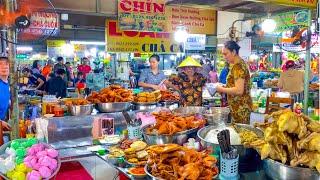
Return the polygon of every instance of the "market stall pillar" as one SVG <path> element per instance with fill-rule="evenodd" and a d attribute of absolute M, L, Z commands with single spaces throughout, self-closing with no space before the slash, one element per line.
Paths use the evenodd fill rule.
<path fill-rule="evenodd" d="M 308 38 L 306 50 L 305 70 L 304 77 L 304 103 L 303 105 L 304 109 L 304 113 L 307 114 L 308 105 L 309 93 L 309 78 L 310 70 L 311 52 L 311 38 Z M 311 31 L 312 21 L 312 13 L 310 9 L 308 11 L 308 33 L 312 32 Z"/>
<path fill-rule="evenodd" d="M 18 135 L 19 133 L 19 126 L 18 128 L 19 122 L 19 112 L 18 101 L 17 84 L 18 80 L 17 79 L 18 74 L 17 73 L 17 64 L 15 60 L 16 54 L 16 31 L 14 27 L 11 27 L 7 29 L 7 36 L 8 44 L 7 42 L 8 48 L 8 56 L 10 63 L 10 73 L 9 77 L 10 87 L 11 96 L 12 96 L 11 100 L 10 117 L 11 120 L 9 122 L 12 128 L 11 139 L 15 139 L 19 137 Z M 16 10 L 17 4 L 16 0 L 5 0 L 6 9 L 9 13 L 11 10 L 11 12 Z"/>

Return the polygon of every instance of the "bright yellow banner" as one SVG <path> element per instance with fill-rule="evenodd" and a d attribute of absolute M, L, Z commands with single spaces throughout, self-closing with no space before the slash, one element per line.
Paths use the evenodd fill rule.
<path fill-rule="evenodd" d="M 274 3 L 283 5 L 299 7 L 314 8 L 316 8 L 317 4 L 317 0 L 251 0 L 251 1 L 267 3 Z"/>
<path fill-rule="evenodd" d="M 183 44 L 180 44 L 174 41 L 173 33 L 155 32 L 149 32 L 127 31 L 123 31 L 118 28 L 118 21 L 110 20 L 106 20 L 106 38 L 107 46 L 106 48 L 108 52 L 130 52 L 135 53 L 133 52 L 146 53 L 150 52 L 152 53 L 157 52 L 166 53 L 170 53 L 183 52 L 184 50 Z"/>
<path fill-rule="evenodd" d="M 122 30 L 145 31 L 156 32 L 173 32 L 176 30 L 176 26 L 183 24 L 187 29 L 190 34 L 206 34 L 215 35 L 217 30 L 217 11 L 213 10 L 178 6 L 170 6 L 166 5 L 166 0 L 118 0 L 118 14 L 119 28 Z"/>

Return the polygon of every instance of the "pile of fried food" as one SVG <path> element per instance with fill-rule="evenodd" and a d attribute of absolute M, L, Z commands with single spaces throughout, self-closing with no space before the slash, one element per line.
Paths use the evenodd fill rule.
<path fill-rule="evenodd" d="M 288 164 L 293 167 L 301 165 L 311 168 L 316 168 L 320 173 L 320 123 L 316 121 L 313 121 L 308 117 L 302 114 L 297 114 L 288 109 L 275 112 L 267 116 L 265 120 L 273 119 L 273 121 L 255 125 L 264 131 L 264 138 L 258 138 L 254 133 L 250 134 L 239 134 L 245 147 L 255 148 L 260 154 L 262 159 L 269 158 L 280 161 L 284 164 Z"/>
<path fill-rule="evenodd" d="M 124 156 L 125 154 L 123 150 L 116 146 L 114 146 L 109 149 L 109 153 L 107 157 L 110 158 L 119 158 Z"/>
<path fill-rule="evenodd" d="M 175 94 L 170 91 L 166 90 L 168 91 L 161 91 L 161 101 L 165 101 L 165 102 L 169 101 L 171 102 L 178 101 L 180 100 L 180 96 Z"/>
<path fill-rule="evenodd" d="M 92 103 L 88 101 L 89 100 L 78 98 L 80 99 L 68 99 L 64 101 L 66 106 L 72 106 L 87 105 Z"/>
<path fill-rule="evenodd" d="M 141 141 L 135 141 L 129 146 L 131 147 L 124 150 L 125 155 L 125 159 L 130 163 L 134 164 L 137 166 L 141 165 L 145 165 L 147 161 L 148 157 L 148 154 L 146 150 L 145 149 L 147 148 L 147 144 L 145 142 Z"/>
<path fill-rule="evenodd" d="M 214 176 L 218 174 L 218 169 L 216 165 L 217 160 L 213 157 L 204 152 L 198 152 L 192 149 L 187 148 L 176 144 L 168 144 L 164 145 L 158 145 L 150 146 L 148 149 L 149 158 L 147 163 L 148 167 L 148 171 L 155 177 L 164 179 L 169 180 L 182 180 L 186 179 L 193 180 L 211 180 Z"/>
<path fill-rule="evenodd" d="M 124 102 L 132 102 L 133 100 L 133 94 L 131 90 L 128 90 L 123 88 L 119 85 L 111 85 L 108 87 L 103 89 L 99 92 L 97 92 L 93 91 L 87 98 L 87 100 L 91 102 L 96 104 L 99 103 L 105 103 Z"/>
<path fill-rule="evenodd" d="M 157 91 L 149 92 L 143 92 L 139 93 L 134 97 L 134 101 L 138 103 L 149 103 L 158 102 L 161 98 L 161 93 L 158 89 Z"/>
<path fill-rule="evenodd" d="M 153 116 L 154 114 L 156 120 L 156 124 L 153 126 L 146 128 L 146 132 L 147 134 L 166 135 L 172 135 L 178 132 L 180 132 L 204 126 L 206 124 L 206 120 L 204 119 L 198 118 L 197 116 L 193 115 L 185 116 L 181 116 L 165 111 L 161 111 L 157 113 L 153 113 Z"/>

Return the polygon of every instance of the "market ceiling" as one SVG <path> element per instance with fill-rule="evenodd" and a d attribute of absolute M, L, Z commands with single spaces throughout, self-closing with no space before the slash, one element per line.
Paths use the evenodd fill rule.
<path fill-rule="evenodd" d="M 259 15 L 265 15 L 268 13 L 272 13 L 285 12 L 290 10 L 297 9 L 296 7 L 292 7 L 280 5 L 275 3 L 268 3 L 254 2 L 251 0 L 246 0 L 248 1 L 242 0 L 168 0 L 166 4 L 175 5 L 180 5 L 196 7 L 203 8 L 212 8 L 221 11 L 228 11 L 244 13 Z"/>
<path fill-rule="evenodd" d="M 167 4 L 181 5 L 194 7 L 207 8 L 214 9 L 222 11 L 229 11 L 260 15 L 264 15 L 269 12 L 271 13 L 284 12 L 289 10 L 296 9 L 293 7 L 283 6 L 273 3 L 264 3 L 252 2 L 252 0 L 199 0 L 167 0 Z M 103 16 L 112 17 L 117 15 L 117 0 L 76 0 L 76 4 L 74 0 L 51 0 L 58 12 L 64 12 L 84 14 L 100 15 Z"/>

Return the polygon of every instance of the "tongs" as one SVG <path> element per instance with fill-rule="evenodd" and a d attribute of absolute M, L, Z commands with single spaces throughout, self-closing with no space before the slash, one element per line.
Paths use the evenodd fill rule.
<path fill-rule="evenodd" d="M 217 136 L 221 151 L 222 156 L 225 158 L 229 159 L 233 159 L 237 157 L 237 150 L 232 148 L 231 146 L 230 139 L 230 134 L 229 130 L 221 130 L 223 131 L 219 132 Z"/>
<path fill-rule="evenodd" d="M 123 111 L 122 112 L 122 113 L 127 123 L 127 125 L 133 125 L 133 122 L 129 114 L 127 113 L 129 112 Z"/>

